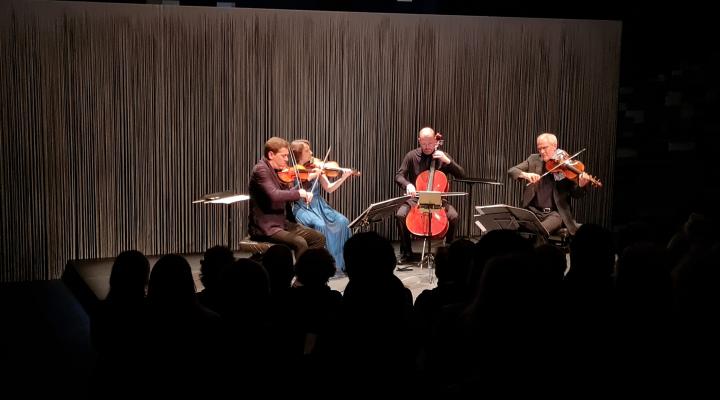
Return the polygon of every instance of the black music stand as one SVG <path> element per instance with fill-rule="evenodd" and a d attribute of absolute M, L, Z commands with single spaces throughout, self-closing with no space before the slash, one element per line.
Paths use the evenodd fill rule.
<path fill-rule="evenodd" d="M 398 207 L 409 199 L 409 196 L 405 195 L 400 197 L 394 198 L 379 202 L 370 204 L 362 213 L 349 224 L 349 228 L 353 229 L 353 233 L 357 233 L 359 231 L 365 231 L 369 229 L 370 224 L 381 221 L 389 214 L 394 214 Z"/>
<path fill-rule="evenodd" d="M 457 182 L 466 185 L 468 196 L 468 205 L 467 210 L 470 215 L 466 222 L 467 234 L 468 238 L 472 237 L 473 214 L 471 210 L 473 205 L 473 188 L 475 184 L 479 184 L 494 185 L 502 186 L 504 183 L 490 179 L 474 177 L 468 177 L 466 178 L 454 178 L 452 182 Z"/>
<path fill-rule="evenodd" d="M 443 192 L 433 191 L 418 191 L 418 209 L 423 213 L 428 214 L 427 221 L 427 232 L 432 234 L 432 211 L 443 207 L 442 198 Z M 430 284 L 434 281 L 432 269 L 434 266 L 434 256 L 431 250 L 432 245 L 431 236 L 425 236 L 423 240 L 421 259 L 419 266 L 422 270 L 424 264 L 428 268 L 430 276 Z"/>
<path fill-rule="evenodd" d="M 248 195 L 237 193 L 230 191 L 224 191 L 204 195 L 201 199 L 195 200 L 191 203 L 196 204 L 222 204 L 229 207 L 226 207 L 228 220 L 227 231 L 228 229 L 228 247 L 232 250 L 231 228 L 232 224 L 232 219 L 230 205 L 239 202 L 248 200 L 250 198 Z"/>
<path fill-rule="evenodd" d="M 417 201 L 420 211 L 424 213 L 430 213 L 434 210 L 444 207 L 443 200 L 446 197 L 461 196 L 468 195 L 464 192 L 450 192 L 428 191 L 417 191 Z M 425 236 L 423 239 L 423 244 L 421 256 L 421 260 L 418 266 L 422 269 L 425 265 L 430 271 L 434 266 L 434 256 L 432 252 L 432 237 Z M 428 220 L 428 227 L 427 231 L 431 233 L 432 223 L 432 216 Z M 398 267 L 399 272 L 410 269 L 409 267 Z M 431 270 L 430 272 L 430 282 L 434 282 L 434 277 Z"/>
<path fill-rule="evenodd" d="M 477 219 L 475 223 L 481 230 L 484 233 L 488 231 L 500 229 L 503 230 L 514 230 L 520 232 L 527 233 L 542 237 L 546 242 L 549 236 L 549 233 L 534 213 L 526 209 L 514 207 L 503 204 L 497 204 L 488 206 L 476 206 L 475 208 L 478 213 L 474 215 Z"/>

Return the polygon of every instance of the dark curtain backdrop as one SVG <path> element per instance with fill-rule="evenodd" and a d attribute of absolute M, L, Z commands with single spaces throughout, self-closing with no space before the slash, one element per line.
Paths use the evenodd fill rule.
<path fill-rule="evenodd" d="M 228 206 L 191 204 L 206 193 L 230 190 L 245 193 L 251 168 L 260 157 L 264 141 L 271 136 L 309 139 L 319 157 L 332 145 L 331 159 L 363 171 L 327 199 L 352 220 L 370 204 L 402 194 L 392 178 L 404 154 L 415 146 L 418 129 L 428 124 L 446 134 L 444 150 L 463 165 L 470 176 L 497 179 L 504 186 L 474 185 L 473 205 L 519 204 L 523 184 L 509 181 L 505 171 L 535 151 L 535 137 L 541 131 L 556 131 L 562 147 L 572 153 L 587 147 L 580 160 L 606 185 L 575 204 L 577 220 L 609 225 L 611 219 L 621 23 L 613 21 L 563 20 L 240 9 L 49 2 L 16 2 L 0 5 L 0 48 L 1 176 L 2 281 L 58 278 L 68 259 L 111 257 L 125 249 L 136 248 L 147 254 L 201 252 L 211 245 L 235 242 L 247 233 L 247 202 Z M 467 234 L 472 217 L 464 199 L 453 199 L 464 221 L 459 234 Z M 375 228 L 395 240 L 397 233 L 389 219 Z"/>

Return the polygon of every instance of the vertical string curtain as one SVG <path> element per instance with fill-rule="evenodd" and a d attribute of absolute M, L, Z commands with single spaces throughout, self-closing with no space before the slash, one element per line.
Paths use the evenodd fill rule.
<path fill-rule="evenodd" d="M 263 144 L 270 136 L 310 140 L 317 155 L 332 146 L 331 159 L 363 172 L 326 198 L 351 220 L 370 204 L 403 194 L 393 177 L 405 153 L 415 147 L 418 129 L 429 124 L 445 134 L 444 150 L 463 165 L 469 176 L 496 179 L 504 186 L 474 185 L 473 205 L 501 203 L 519 205 L 523 184 L 509 180 L 505 171 L 535 151 L 535 137 L 544 130 L 557 133 L 561 147 L 572 153 L 587 147 L 581 161 L 606 185 L 575 204 L 577 220 L 609 226 L 611 219 L 621 23 L 600 21 L 266 10 L 52 2 L 13 2 L 0 5 L 0 70 L 1 210 L 2 253 L 0 281 L 58 278 L 68 259 L 112 257 L 122 250 L 134 248 L 148 254 L 203 252 L 209 246 L 228 243 L 228 222 L 233 244 L 247 233 L 247 202 L 228 206 L 191 204 L 204 194 L 226 190 L 246 193 L 251 169 L 262 154 Z M 463 221 L 473 218 L 464 198 L 452 199 Z M 397 239 L 393 220 L 373 226 L 382 234 Z M 469 224 L 462 222 L 459 234 L 467 236 Z"/>

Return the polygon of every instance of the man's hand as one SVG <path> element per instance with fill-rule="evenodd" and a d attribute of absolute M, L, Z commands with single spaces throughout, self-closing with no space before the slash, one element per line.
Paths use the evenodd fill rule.
<path fill-rule="evenodd" d="M 313 196 L 312 192 L 309 192 L 303 189 L 299 189 L 300 197 L 306 199 L 306 203 L 309 204 L 312 200 Z"/>
<path fill-rule="evenodd" d="M 578 183 L 580 187 L 585 187 L 591 181 L 586 178 L 586 175 L 583 171 L 578 177 Z"/>
<path fill-rule="evenodd" d="M 440 159 L 442 163 L 449 164 L 451 163 L 451 161 L 449 157 L 443 152 L 439 150 L 435 150 L 435 152 L 433 154 L 433 158 L 436 159 Z"/>
<path fill-rule="evenodd" d="M 524 179 L 528 181 L 532 184 L 536 183 L 541 178 L 540 175 L 534 173 L 522 172 L 520 176 L 521 179 Z"/>
<path fill-rule="evenodd" d="M 408 184 L 406 188 L 406 194 L 413 196 L 416 194 L 416 189 L 414 185 L 412 184 Z"/>

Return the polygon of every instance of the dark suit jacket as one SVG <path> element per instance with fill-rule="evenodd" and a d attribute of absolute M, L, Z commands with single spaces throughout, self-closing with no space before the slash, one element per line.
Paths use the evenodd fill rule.
<path fill-rule="evenodd" d="M 288 189 L 279 178 L 267 160 L 263 158 L 253 168 L 249 186 L 250 203 L 249 224 L 249 235 L 254 236 L 269 236 L 287 228 L 287 221 L 296 222 L 290 208 L 291 203 L 301 198 L 298 189 Z"/>
<path fill-rule="evenodd" d="M 570 197 L 577 198 L 584 196 L 587 187 L 581 188 L 575 181 L 568 179 L 564 179 L 559 181 L 555 181 L 555 185 L 553 189 L 553 198 L 563 222 L 569 233 L 574 235 L 578 228 L 577 222 L 574 220 L 570 203 Z M 508 175 L 512 178 L 518 180 L 522 172 L 535 173 L 539 175 L 543 174 L 544 163 L 539 154 L 532 154 L 528 159 L 513 167 L 508 170 Z M 537 185 L 529 185 L 524 188 L 522 203 L 522 208 L 528 208 L 536 194 Z M 522 182 L 527 182 L 523 179 Z"/>

